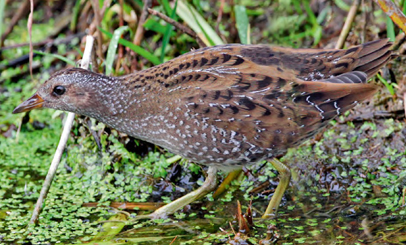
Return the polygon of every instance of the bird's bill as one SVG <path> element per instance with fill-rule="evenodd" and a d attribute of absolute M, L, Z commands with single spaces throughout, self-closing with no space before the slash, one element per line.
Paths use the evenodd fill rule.
<path fill-rule="evenodd" d="M 12 113 L 14 114 L 29 111 L 38 108 L 42 108 L 43 106 L 44 101 L 42 97 L 37 94 L 34 94 L 34 95 L 22 103 L 14 109 Z"/>

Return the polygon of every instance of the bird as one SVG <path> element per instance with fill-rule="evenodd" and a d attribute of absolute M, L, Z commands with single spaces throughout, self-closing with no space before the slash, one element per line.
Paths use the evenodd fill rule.
<path fill-rule="evenodd" d="M 228 44 L 197 49 L 159 65 L 124 76 L 113 77 L 78 68 L 68 68 L 55 73 L 39 87 L 35 94 L 15 108 L 13 113 L 19 113 L 38 108 L 49 108 L 71 112 L 93 118 L 135 138 L 155 144 L 198 164 L 208 166 L 206 179 L 202 186 L 151 213 L 147 218 L 163 218 L 215 190 L 217 170 L 230 171 L 268 159 L 280 174 L 280 181 L 262 218 L 268 218 L 275 214 L 290 180 L 290 169 L 276 158 L 284 155 L 288 149 L 296 147 L 327 126 L 328 122 L 352 108 L 358 103 L 373 96 L 378 86 L 366 82 L 373 76 L 392 58 L 391 43 L 388 39 L 380 39 L 346 49 L 296 49 L 263 44 L 256 45 Z"/>

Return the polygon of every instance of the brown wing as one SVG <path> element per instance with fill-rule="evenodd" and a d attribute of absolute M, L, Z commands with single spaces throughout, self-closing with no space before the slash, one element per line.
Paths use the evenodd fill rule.
<path fill-rule="evenodd" d="M 248 59 L 259 65 L 266 65 L 264 66 L 274 65 L 278 66 L 283 70 L 288 70 L 294 74 L 300 79 L 308 81 L 314 81 L 328 78 L 352 71 L 361 71 L 366 73 L 369 78 L 375 74 L 383 64 L 385 64 L 390 58 L 392 52 L 388 49 L 392 45 L 387 38 L 366 43 L 346 50 L 330 49 L 295 49 L 279 47 L 261 46 L 257 45 L 242 49 L 241 54 Z"/>
<path fill-rule="evenodd" d="M 260 45 L 226 45 L 200 49 L 179 57 L 151 70 L 159 87 L 165 87 L 169 93 L 169 100 L 178 100 L 188 108 L 188 112 L 202 121 L 229 132 L 238 132 L 243 135 L 246 141 L 257 146 L 282 150 L 294 146 L 311 136 L 326 124 L 328 120 L 353 107 L 357 101 L 361 101 L 374 94 L 375 86 L 364 83 L 391 57 L 390 44 L 387 40 L 380 40 L 345 50 L 333 50 L 293 49 Z"/>
<path fill-rule="evenodd" d="M 297 81 L 288 83 L 279 89 L 266 89 L 247 92 L 245 83 L 260 84 L 272 78 L 261 75 L 250 76 L 242 75 L 244 82 L 225 90 L 202 90 L 194 96 L 189 96 L 183 100 L 187 107 L 204 121 L 219 128 L 229 131 L 239 132 L 245 136 L 248 142 L 264 148 L 288 148 L 298 144 L 310 137 L 325 125 L 331 119 L 353 107 L 357 102 L 365 99 L 372 95 L 376 89 L 373 85 L 356 83 L 360 81 L 365 82 L 367 77 L 364 72 L 351 72 L 324 81 L 314 82 Z M 335 83 L 339 80 L 347 83 Z"/>
<path fill-rule="evenodd" d="M 262 74 L 271 78 L 273 83 L 280 78 L 291 80 L 295 78 L 306 81 L 316 81 L 326 79 L 352 71 L 361 71 L 367 74 L 368 79 L 374 75 L 384 64 L 390 60 L 392 53 L 389 49 L 392 44 L 386 38 L 354 47 L 346 50 L 326 49 L 296 49 L 264 45 L 245 45 L 233 44 L 202 48 L 178 57 L 161 65 L 145 70 L 150 74 L 155 74 L 155 81 L 168 87 L 176 86 L 181 84 L 190 86 L 197 85 L 209 90 L 226 89 L 241 82 L 249 90 L 265 87 L 269 83 L 252 80 L 246 82 L 240 74 Z"/>

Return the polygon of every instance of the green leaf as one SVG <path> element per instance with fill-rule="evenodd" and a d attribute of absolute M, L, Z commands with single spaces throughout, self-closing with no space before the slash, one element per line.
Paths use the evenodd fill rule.
<path fill-rule="evenodd" d="M 170 16 L 172 13 L 172 8 L 171 8 L 168 0 L 162 0 L 158 2 L 163 6 L 165 11 L 168 16 Z"/>
<path fill-rule="evenodd" d="M 119 40 L 122 34 L 130 28 L 127 26 L 121 26 L 114 31 L 112 38 L 109 45 L 107 55 L 105 64 L 106 68 L 106 75 L 111 75 L 113 63 L 115 59 L 115 56 L 118 45 Z"/>
<path fill-rule="evenodd" d="M 161 34 L 165 34 L 166 28 L 166 26 L 164 26 L 154 19 L 150 18 L 148 19 L 147 19 L 143 26 L 144 26 L 145 29 L 153 31 Z"/>
<path fill-rule="evenodd" d="M 245 6 L 237 5 L 234 8 L 234 10 L 236 18 L 236 25 L 240 39 L 241 43 L 244 44 L 250 44 L 249 29 L 249 22 Z"/>
<path fill-rule="evenodd" d="M 391 42 L 394 42 L 396 38 L 395 29 L 395 27 L 393 21 L 389 18 L 391 17 L 386 16 L 387 35 Z"/>
<path fill-rule="evenodd" d="M 117 234 L 119 234 L 124 227 L 125 225 L 125 221 L 127 221 L 127 217 L 125 214 L 121 213 L 117 213 L 108 219 L 115 222 L 108 222 L 104 223 L 102 227 L 100 232 L 93 238 L 91 242 L 100 242 L 107 241 L 114 238 Z"/>
<path fill-rule="evenodd" d="M 388 83 L 381 75 L 377 74 L 378 79 L 383 83 L 393 97 L 395 95 L 394 86 L 393 88 L 392 84 Z"/>
<path fill-rule="evenodd" d="M 346 3 L 345 1 L 341 0 L 334 0 L 334 3 L 341 9 L 346 12 L 348 12 L 350 10 L 351 6 Z"/>
<path fill-rule="evenodd" d="M 320 26 L 318 21 L 322 21 L 320 20 L 318 20 L 312 10 L 309 3 L 308 2 L 304 4 L 304 7 L 308 16 L 308 21 L 312 24 L 312 28 L 311 32 L 313 35 L 314 40 L 313 45 L 317 45 L 321 39 L 322 35 L 322 27 Z"/>
<path fill-rule="evenodd" d="M 75 66 L 76 66 L 76 62 L 69 59 L 63 56 L 57 54 L 47 53 L 39 51 L 34 50 L 33 52 L 40 55 L 49 56 L 59 59 L 65 62 L 70 65 Z"/>
<path fill-rule="evenodd" d="M 167 25 L 166 29 L 162 42 L 162 50 L 160 59 L 162 63 L 164 60 L 165 54 L 165 50 L 168 43 L 169 43 L 169 39 L 171 35 L 172 31 L 172 25 L 168 24 Z M 169 13 L 168 13 L 170 16 L 170 18 L 175 20 L 177 5 L 178 1 L 175 1 L 174 9 Z M 167 0 L 164 0 L 164 1 L 169 7 L 169 4 Z"/>
<path fill-rule="evenodd" d="M 155 65 L 157 65 L 161 64 L 160 60 L 155 56 L 151 53 L 147 51 L 141 47 L 130 42 L 124 39 L 120 38 L 119 41 L 119 43 L 126 47 L 130 48 L 132 50 L 136 53 L 140 55 L 145 58 L 151 62 Z M 101 28 L 100 29 L 103 33 L 104 34 L 110 38 L 112 38 L 113 34 Z"/>
<path fill-rule="evenodd" d="M 0 36 L 2 35 L 3 31 L 4 15 L 5 4 L 6 0 L 0 0 Z"/>
<path fill-rule="evenodd" d="M 80 10 L 81 10 L 81 0 L 76 0 L 75 6 L 74 6 L 72 15 L 72 19 L 70 25 L 70 29 L 71 31 L 75 30 L 77 23 L 78 18 Z"/>
<path fill-rule="evenodd" d="M 203 41 L 207 46 L 217 45 L 224 44 L 222 40 L 213 29 L 199 13 L 191 6 L 183 0 L 178 0 L 178 7 L 176 11 L 180 18 L 184 20 L 196 33 Z"/>

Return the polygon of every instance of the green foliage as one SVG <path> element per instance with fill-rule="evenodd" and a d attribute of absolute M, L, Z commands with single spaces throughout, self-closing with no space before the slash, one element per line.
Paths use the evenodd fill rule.
<path fill-rule="evenodd" d="M 121 36 L 125 31 L 129 30 L 129 27 L 127 26 L 122 26 L 115 30 L 110 41 L 105 64 L 106 70 L 105 75 L 111 75 L 112 71 L 113 62 L 114 62 L 117 49 L 119 40 Z"/>
<path fill-rule="evenodd" d="M 38 54 L 46 56 L 51 56 L 58 59 L 63 61 L 68 64 L 72 66 L 74 66 L 77 64 L 73 61 L 72 60 L 60 55 L 48 53 L 46 53 L 39 51 L 34 51 L 35 54 Z"/>
<path fill-rule="evenodd" d="M 157 58 L 152 54 L 146 50 L 139 46 L 135 45 L 132 43 L 128 41 L 121 38 L 119 39 L 119 43 L 126 47 L 130 48 L 132 50 L 136 53 L 142 56 L 153 63 L 155 65 L 156 65 L 160 64 L 160 60 Z M 102 32 L 110 38 L 114 37 L 112 36 L 114 35 L 105 30 L 101 29 Z"/>
<path fill-rule="evenodd" d="M 223 42 L 219 36 L 207 22 L 195 9 L 195 8 L 183 0 L 178 0 L 178 6 L 176 12 L 179 16 L 181 18 L 192 28 L 203 41 L 207 46 L 211 46 L 216 45 L 223 44 Z"/>
<path fill-rule="evenodd" d="M 164 62 L 166 47 L 168 45 L 172 32 L 172 25 L 168 24 L 167 25 L 164 34 L 162 42 L 161 56 L 160 58 L 161 62 Z M 178 0 L 175 1 L 175 4 L 173 9 L 170 8 L 168 0 L 164 0 L 162 1 L 166 11 L 167 15 L 172 19 L 177 20 L 176 15 L 176 11 L 178 3 Z"/>
<path fill-rule="evenodd" d="M 26 65 L 3 70 L 1 74 L 0 115 L 0 243 L 65 243 L 69 242 L 103 244 L 118 242 L 116 233 L 123 228 L 123 223 L 98 223 L 113 219 L 127 220 L 131 218 L 108 206 L 113 202 L 169 202 L 203 183 L 202 167 L 173 156 L 155 147 L 140 155 L 130 151 L 127 146 L 129 139 L 93 120 L 91 129 L 83 125 L 83 117 L 77 119 L 37 226 L 29 225 L 29 220 L 60 135 L 64 114 L 50 110 L 34 111 L 30 113 L 28 122 L 21 123 L 23 115 L 10 114 L 15 106 L 30 96 L 38 85 L 37 80 L 44 80 L 50 75 L 45 72 L 50 68 L 57 70 L 66 64 L 54 61 L 67 56 L 66 61 L 75 59 L 80 52 L 77 39 L 69 45 L 57 44 L 55 54 L 49 55 L 47 50 L 33 60 L 41 63 L 41 77 L 35 74 L 33 83 L 26 78 L 14 79 L 18 75 L 28 70 Z M 363 236 L 359 218 L 366 216 L 378 225 L 386 218 L 385 229 L 374 225 L 374 236 L 389 236 L 404 229 L 405 211 L 403 207 L 406 160 L 403 137 L 404 123 L 395 119 L 377 119 L 344 123 L 349 113 L 330 123 L 321 140 L 311 141 L 284 156 L 283 162 L 292 167 L 292 182 L 282 202 L 278 219 L 256 221 L 249 242 L 255 244 L 272 232 L 268 227 L 274 227 L 280 233 L 278 242 L 286 244 L 335 243 L 347 244 L 351 232 L 351 239 Z M 242 43 L 258 42 L 279 44 L 295 47 L 310 47 L 320 41 L 331 15 L 330 5 L 316 12 L 309 1 L 290 0 L 266 1 L 240 0 L 234 6 L 225 1 L 222 22 L 216 20 L 220 4 L 202 0 L 176 1 L 160 0 L 161 5 L 154 8 L 177 20 L 195 30 L 208 45 L 221 44 L 222 40 L 214 28 L 218 25 L 218 32 L 228 40 L 235 42 L 237 33 Z M 240 200 L 244 208 L 252 200 L 254 213 L 259 214 L 266 205 L 278 180 L 278 175 L 270 163 L 263 162 L 249 167 L 241 181 L 232 182 L 231 191 L 215 202 L 210 195 L 199 203 L 190 205 L 191 210 L 181 210 L 169 219 L 136 223 L 133 231 L 119 235 L 129 243 L 157 242 L 168 244 L 173 241 L 186 244 L 225 243 L 235 236 L 231 230 L 229 221 L 234 213 L 236 200 Z M 144 26 L 148 33 L 139 47 L 130 42 L 135 30 L 131 23 L 119 28 L 116 0 L 106 11 L 101 24 L 104 37 L 110 44 L 105 65 L 109 74 L 117 57 L 117 42 L 138 54 L 137 62 L 145 66 L 156 65 L 188 51 L 196 45 L 193 38 L 179 32 L 155 16 L 150 16 Z M 34 42 L 43 40 L 54 28 L 55 18 L 46 23 L 40 21 L 46 13 L 40 7 L 34 14 L 33 36 Z M 27 41 L 26 20 L 22 19 L 6 41 L 6 46 Z M 27 53 L 28 47 L 2 51 L 2 65 Z M 72 15 L 71 29 L 81 14 L 81 1 L 76 1 Z M 326 2 L 346 11 L 349 5 L 340 0 Z M 374 15 L 382 27 L 385 21 L 378 10 Z M 101 149 L 97 145 L 90 130 L 100 137 Z M 390 83 L 382 81 L 392 94 L 396 92 Z M 184 167 L 178 174 L 175 170 L 177 161 Z M 132 9 L 125 1 L 124 12 L 128 14 Z M 388 22 L 389 36 L 394 36 Z M 232 37 L 234 26 L 239 31 Z M 142 0 L 136 0 L 136 4 L 142 6 Z M 136 142 L 137 149 L 144 144 Z M 130 217 L 136 212 L 129 209 Z M 168 231 L 171 224 L 176 228 Z M 94 204 L 90 208 L 83 204 Z M 260 185 L 266 186 L 258 191 Z M 358 243 L 365 243 L 361 238 Z"/>
<path fill-rule="evenodd" d="M 395 29 L 394 23 L 393 22 L 390 18 L 390 17 L 387 16 L 386 18 L 387 34 L 387 35 L 390 40 L 390 41 L 394 42 L 396 38 Z"/>
<path fill-rule="evenodd" d="M 388 90 L 393 97 L 395 95 L 395 91 L 393 85 L 387 81 L 379 74 L 377 74 L 378 79 L 383 83 Z"/>
<path fill-rule="evenodd" d="M 6 0 L 0 0 L 0 37 L 3 33 L 3 28 L 4 30 L 3 25 L 4 13 Z"/>
<path fill-rule="evenodd" d="M 235 13 L 236 17 L 236 26 L 238 30 L 239 37 L 242 44 L 250 44 L 249 29 L 249 22 L 247 14 L 246 9 L 245 7 L 240 5 L 236 5 L 234 8 Z"/>

